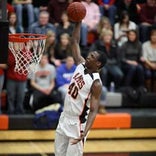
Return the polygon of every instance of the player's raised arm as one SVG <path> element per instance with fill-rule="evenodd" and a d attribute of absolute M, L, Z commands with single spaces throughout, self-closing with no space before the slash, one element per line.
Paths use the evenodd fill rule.
<path fill-rule="evenodd" d="M 80 36 L 81 22 L 76 22 L 74 28 L 72 35 L 71 42 L 72 46 L 71 44 L 72 48 L 72 54 L 76 64 L 78 64 L 84 62 L 85 60 L 81 55 L 80 47 L 79 44 L 80 40 Z"/>

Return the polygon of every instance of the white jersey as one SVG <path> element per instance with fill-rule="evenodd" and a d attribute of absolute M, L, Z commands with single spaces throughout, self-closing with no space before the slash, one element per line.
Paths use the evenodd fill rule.
<path fill-rule="evenodd" d="M 64 106 L 64 113 L 69 115 L 72 116 L 78 116 L 80 119 L 81 123 L 84 123 L 86 120 L 86 116 L 88 115 L 88 111 L 90 107 L 90 100 L 91 88 L 94 81 L 98 79 L 101 81 L 100 78 L 99 73 L 85 74 L 85 65 L 83 64 L 79 64 L 76 69 L 74 73 L 71 81 L 69 86 L 68 93 L 66 94 Z"/>

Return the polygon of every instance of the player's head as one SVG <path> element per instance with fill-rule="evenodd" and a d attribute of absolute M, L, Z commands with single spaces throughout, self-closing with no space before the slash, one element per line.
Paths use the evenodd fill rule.
<path fill-rule="evenodd" d="M 106 59 L 107 61 L 106 56 L 103 52 L 97 51 L 93 51 L 89 53 L 86 59 L 86 60 L 85 64 L 87 68 L 91 70 L 96 71 L 100 69 L 106 64 Z"/>

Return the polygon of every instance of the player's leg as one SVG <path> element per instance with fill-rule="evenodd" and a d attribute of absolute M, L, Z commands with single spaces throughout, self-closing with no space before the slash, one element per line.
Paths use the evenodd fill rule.
<path fill-rule="evenodd" d="M 66 151 L 67 153 L 67 149 L 69 142 L 69 138 L 67 136 L 63 135 L 59 134 L 61 133 L 56 132 L 55 141 L 54 145 L 55 151 L 55 156 L 67 156 Z"/>

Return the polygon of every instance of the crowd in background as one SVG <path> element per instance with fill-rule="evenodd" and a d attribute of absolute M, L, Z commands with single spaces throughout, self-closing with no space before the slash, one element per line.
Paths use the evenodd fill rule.
<path fill-rule="evenodd" d="M 149 90 L 147 83 L 156 76 L 156 0 L 83 0 L 82 2 L 88 12 L 82 21 L 80 45 L 82 54 L 85 58 L 89 51 L 96 50 L 106 53 L 107 57 L 107 65 L 101 69 L 101 77 L 105 92 L 109 88 L 112 81 L 115 85 L 115 89 L 125 86 L 142 87 L 147 87 Z M 46 105 L 53 103 L 62 103 L 66 93 L 72 74 L 74 71 L 76 66 L 71 55 L 71 46 L 70 39 L 73 28 L 73 24 L 69 19 L 66 10 L 72 0 L 8 0 L 7 10 L 9 25 L 9 33 L 12 34 L 26 32 L 26 33 L 43 34 L 47 35 L 45 50 L 45 54 L 43 55 L 37 71 L 29 80 L 27 76 L 19 74 L 14 71 L 15 60 L 9 51 L 8 64 L 0 66 L 0 93 L 4 87 L 4 80 L 6 81 L 7 101 L 7 113 L 12 114 L 20 114 L 24 113 L 23 103 L 25 98 L 25 94 L 26 88 L 31 90 L 33 97 L 33 104 L 32 109 L 36 110 Z"/>

